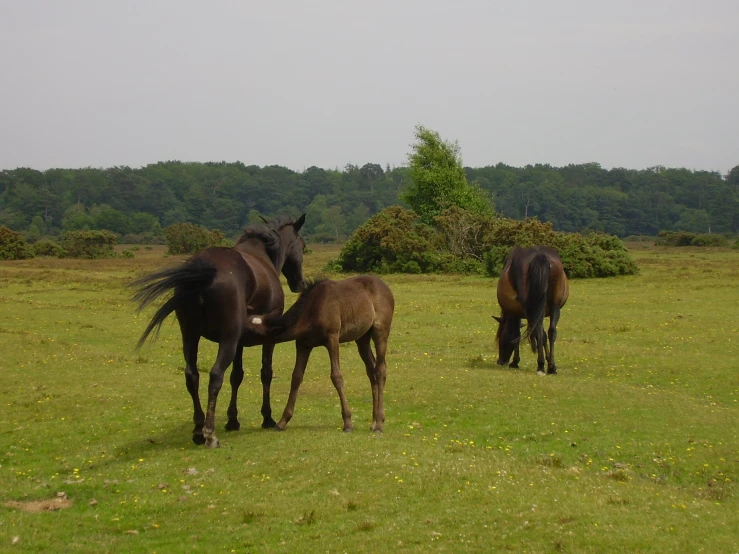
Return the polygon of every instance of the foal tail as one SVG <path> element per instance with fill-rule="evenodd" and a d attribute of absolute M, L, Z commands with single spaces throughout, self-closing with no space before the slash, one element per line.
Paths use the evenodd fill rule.
<path fill-rule="evenodd" d="M 141 348 L 150 334 L 154 332 L 153 341 L 158 337 L 161 326 L 166 318 L 179 307 L 196 301 L 199 296 L 214 280 L 217 270 L 214 264 L 204 260 L 197 259 L 185 263 L 177 267 L 166 269 L 143 277 L 132 282 L 129 286 L 137 289 L 133 296 L 133 301 L 138 303 L 138 312 L 162 296 L 173 290 L 173 295 L 157 310 L 137 343 L 137 349 Z"/>
<path fill-rule="evenodd" d="M 549 260 L 545 254 L 537 254 L 530 263 L 527 274 L 527 292 L 524 302 L 524 310 L 528 324 L 521 340 L 529 340 L 533 351 L 537 352 L 539 345 L 544 340 L 544 328 L 543 323 L 546 311 L 548 287 L 551 269 Z"/>

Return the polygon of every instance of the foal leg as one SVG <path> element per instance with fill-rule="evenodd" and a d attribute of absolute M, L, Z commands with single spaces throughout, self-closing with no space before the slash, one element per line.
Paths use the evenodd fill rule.
<path fill-rule="evenodd" d="M 378 391 L 377 412 L 374 418 L 374 426 L 371 430 L 381 433 L 383 430 L 383 425 L 385 420 L 384 403 L 384 388 L 386 381 L 387 370 L 386 361 L 386 357 L 387 343 L 389 331 L 382 331 L 375 328 L 372 336 L 375 347 L 377 357 L 375 367 L 375 375 Z"/>
<path fill-rule="evenodd" d="M 326 347 L 328 351 L 331 365 L 331 379 L 338 393 L 341 405 L 343 424 L 343 432 L 351 432 L 353 428 L 351 420 L 351 411 L 345 397 L 343 377 L 340 372 L 339 349 L 339 341 L 338 336 L 330 336 Z"/>
<path fill-rule="evenodd" d="M 222 386 L 225 372 L 234 359 L 239 340 L 238 336 L 232 339 L 226 340 L 220 343 L 215 364 L 211 369 L 208 390 L 208 403 L 203 431 L 206 447 L 212 448 L 216 448 L 220 445 L 214 431 L 215 423 L 215 414 L 217 397 Z"/>
<path fill-rule="evenodd" d="M 296 360 L 291 381 L 291 388 L 287 404 L 285 408 L 281 419 L 276 426 L 277 430 L 283 431 L 293 415 L 298 391 L 300 385 L 302 381 L 312 348 L 303 346 L 296 342 Z"/>
<path fill-rule="evenodd" d="M 367 375 L 370 381 L 372 391 L 373 403 L 371 430 L 377 429 L 377 420 L 379 393 L 377 378 L 375 371 L 375 359 L 370 346 L 370 332 L 356 341 L 360 357 L 365 365 Z"/>
<path fill-rule="evenodd" d="M 262 363 L 260 375 L 263 389 L 263 398 L 261 412 L 263 419 L 262 428 L 266 429 L 271 428 L 278 426 L 272 417 L 272 413 L 270 399 L 270 394 L 271 384 L 273 377 L 273 355 L 275 344 L 267 344 L 262 347 Z"/>
<path fill-rule="evenodd" d="M 183 331 L 183 352 L 185 360 L 185 375 L 186 387 L 192 399 L 193 405 L 193 419 L 194 425 L 192 439 L 194 443 L 199 445 L 205 443 L 205 439 L 202 432 L 205 416 L 199 398 L 199 374 L 197 366 L 198 348 L 200 339 L 199 335 L 193 335 L 187 336 Z"/>
<path fill-rule="evenodd" d="M 234 357 L 232 370 L 230 375 L 231 395 L 231 400 L 227 412 L 228 420 L 225 427 L 225 431 L 236 431 L 240 429 L 240 424 L 238 420 L 238 415 L 237 400 L 238 390 L 243 380 L 244 375 L 243 364 L 243 346 L 238 346 Z"/>
<path fill-rule="evenodd" d="M 554 358 L 554 346 L 557 336 L 556 326 L 560 317 L 560 308 L 553 306 L 551 310 L 550 323 L 548 333 L 550 345 L 550 351 L 547 359 L 548 363 L 548 367 L 547 374 L 557 374 L 556 364 Z"/>

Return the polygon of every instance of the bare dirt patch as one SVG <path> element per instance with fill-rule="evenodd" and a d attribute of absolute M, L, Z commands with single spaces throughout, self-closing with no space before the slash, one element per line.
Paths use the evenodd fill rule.
<path fill-rule="evenodd" d="M 59 510 L 71 507 L 73 505 L 64 492 L 58 492 L 55 498 L 49 499 L 22 502 L 16 501 L 9 501 L 5 502 L 5 506 L 9 508 L 19 509 L 29 513 L 39 513 Z"/>

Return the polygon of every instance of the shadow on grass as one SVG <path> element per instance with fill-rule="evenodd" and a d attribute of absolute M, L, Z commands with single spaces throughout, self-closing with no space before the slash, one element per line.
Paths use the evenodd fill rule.
<path fill-rule="evenodd" d="M 192 423 L 186 421 L 181 424 L 176 425 L 164 432 L 141 437 L 123 444 L 117 448 L 117 456 L 109 462 L 116 462 L 134 460 L 145 457 L 152 457 L 157 454 L 175 450 L 183 451 L 211 450 L 202 445 L 196 445 L 192 440 Z M 222 448 L 214 450 L 228 450 L 243 441 L 253 437 L 259 433 L 279 435 L 276 431 L 269 429 L 263 429 L 259 426 L 249 427 L 244 425 L 239 431 L 226 431 L 222 428 L 215 431 Z"/>
<path fill-rule="evenodd" d="M 502 366 L 498 365 L 495 359 L 483 357 L 482 355 L 478 355 L 477 357 L 468 359 L 463 366 L 470 369 L 480 369 L 504 371 L 518 371 L 514 369 L 510 369 L 506 366 Z"/>
<path fill-rule="evenodd" d="M 155 456 L 158 452 L 178 451 L 186 451 L 211 450 L 202 445 L 197 445 L 191 441 L 192 431 L 192 424 L 188 422 L 183 423 L 172 427 L 166 432 L 139 438 L 122 445 L 117 449 L 117 456 L 110 463 Z M 360 434 L 372 434 L 367 423 L 366 429 L 355 424 L 355 430 L 351 433 L 342 433 L 340 426 L 334 425 L 331 421 L 324 424 L 307 424 L 293 423 L 284 431 L 277 431 L 273 429 L 264 429 L 257 425 L 252 427 L 243 425 L 239 431 L 226 431 L 222 428 L 215 430 L 221 446 L 214 451 L 227 451 L 233 448 L 240 448 L 245 441 L 254 440 L 256 435 L 263 434 L 268 439 L 273 435 L 276 440 L 285 434 L 320 433 L 334 432 L 338 435 L 350 436 Z"/>

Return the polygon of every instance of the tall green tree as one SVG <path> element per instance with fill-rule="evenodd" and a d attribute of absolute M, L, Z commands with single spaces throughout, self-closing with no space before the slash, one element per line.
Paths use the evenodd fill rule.
<path fill-rule="evenodd" d="M 408 155 L 411 184 L 402 194 L 402 198 L 420 217 L 423 222 L 429 223 L 445 209 L 452 206 L 457 206 L 476 213 L 489 214 L 493 212 L 489 195 L 475 184 L 470 185 L 467 181 L 461 158 L 460 148 L 457 142 L 452 143 L 442 139 L 439 133 L 418 125 L 415 130 L 416 142 L 412 145 L 413 151 Z"/>

